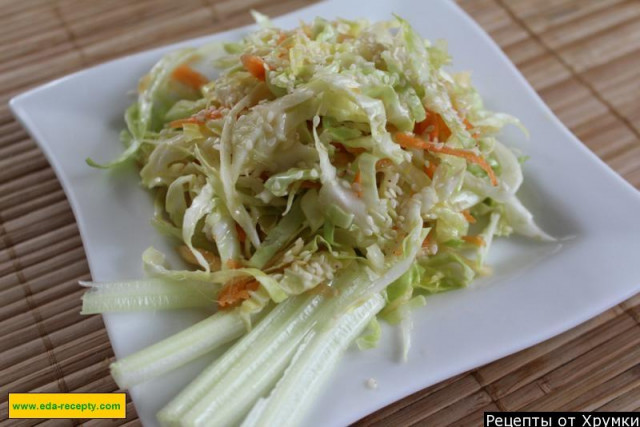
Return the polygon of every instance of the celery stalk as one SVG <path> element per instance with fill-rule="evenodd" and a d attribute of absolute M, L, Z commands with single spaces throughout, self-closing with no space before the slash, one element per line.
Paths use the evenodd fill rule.
<path fill-rule="evenodd" d="M 198 401 L 187 411 L 182 414 L 181 425 L 192 426 L 215 425 L 234 425 L 240 422 L 247 412 L 261 396 L 265 396 L 282 374 L 305 336 L 309 334 L 316 334 L 313 330 L 314 326 L 332 320 L 334 315 L 340 316 L 361 297 L 370 284 L 369 270 L 356 264 L 352 268 L 348 268 L 339 276 L 333 284 L 340 292 L 338 296 L 326 299 L 320 296 L 315 305 L 310 305 L 283 325 L 275 323 L 263 331 L 264 338 L 261 343 L 255 343 L 248 352 L 236 359 L 233 366 L 225 368 L 210 389 L 201 395 Z"/>
<path fill-rule="evenodd" d="M 157 377 L 183 365 L 239 337 L 246 329 L 242 317 L 235 311 L 230 312 L 219 312 L 174 335 L 148 347 L 110 364 L 111 374 L 120 388 L 127 389 L 135 385 Z"/>
<path fill-rule="evenodd" d="M 268 398 L 257 402 L 255 407 L 242 425 L 244 427 L 273 426 L 290 426 L 301 425 L 302 417 L 330 376 L 342 353 L 354 339 L 358 336 L 371 320 L 382 308 L 385 302 L 381 295 L 376 295 L 349 313 L 342 315 L 338 322 L 329 328 L 318 333 L 301 345 L 289 367 Z"/>
<path fill-rule="evenodd" d="M 206 307 L 215 307 L 215 301 L 214 295 L 217 287 L 208 283 L 177 283 L 162 279 L 149 279 L 145 280 L 124 281 L 100 283 L 80 281 L 80 285 L 92 288 L 82 296 L 83 305 L 81 314 L 92 314 L 110 312 L 116 312 Z"/>
<path fill-rule="evenodd" d="M 216 425 L 224 426 L 237 425 L 259 397 L 274 386 L 295 354 L 296 350 L 309 328 L 308 323 L 304 320 L 288 328 L 271 342 L 266 349 L 258 354 L 250 352 L 236 363 L 237 364 L 186 413 L 181 421 L 182 426 L 191 426 Z"/>
<path fill-rule="evenodd" d="M 291 329 L 297 324 L 304 322 L 315 309 L 323 297 L 317 296 L 305 297 L 301 296 L 292 298 L 278 305 L 261 321 L 257 324 L 255 328 L 240 340 L 220 358 L 209 366 L 158 413 L 158 419 L 162 425 L 178 425 L 185 414 L 236 365 L 238 361 L 248 359 L 247 355 L 261 355 L 261 349 L 265 349 L 274 338 L 268 331 L 272 330 Z"/>

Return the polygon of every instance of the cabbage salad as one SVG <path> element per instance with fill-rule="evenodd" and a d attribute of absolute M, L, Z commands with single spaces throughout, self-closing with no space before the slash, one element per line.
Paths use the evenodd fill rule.
<path fill-rule="evenodd" d="M 375 346 L 380 334 L 379 319 L 399 326 L 406 356 L 410 343 L 411 309 L 423 305 L 428 295 L 465 286 L 490 270 L 484 263 L 494 237 L 516 233 L 535 238 L 547 238 L 515 195 L 522 182 L 521 159 L 495 137 L 505 124 L 519 124 L 515 117 L 486 110 L 467 73 L 450 73 L 444 68 L 451 60 L 443 44 L 425 41 L 400 17 L 384 22 L 315 19 L 292 30 L 277 29 L 263 16 L 256 14 L 261 27 L 239 42 L 210 44 L 197 49 L 183 49 L 166 55 L 139 81 L 137 101 L 126 110 L 125 150 L 121 157 L 103 167 L 113 167 L 133 159 L 139 164 L 141 183 L 155 194 L 154 225 L 172 239 L 186 266 L 169 266 L 165 254 L 151 247 L 142 255 L 147 278 L 125 282 L 82 283 L 90 288 L 83 298 L 83 313 L 204 307 L 212 309 L 212 316 L 175 335 L 112 364 L 112 375 L 123 389 L 157 377 L 226 344 L 230 347 L 157 414 L 161 425 L 271 426 L 298 425 L 346 347 L 355 340 L 361 348 Z"/>

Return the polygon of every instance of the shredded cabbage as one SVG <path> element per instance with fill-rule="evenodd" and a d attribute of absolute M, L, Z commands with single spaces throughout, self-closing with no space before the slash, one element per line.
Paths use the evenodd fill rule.
<path fill-rule="evenodd" d="M 250 325 L 251 317 L 272 303 L 318 295 L 327 300 L 350 287 L 346 284 L 336 290 L 336 279 L 349 270 L 359 271 L 357 290 L 338 297 L 323 313 L 335 320 L 374 298 L 385 303 L 377 318 L 401 325 L 405 358 L 410 344 L 411 309 L 424 304 L 427 295 L 468 286 L 478 275 L 487 274 L 486 257 L 493 239 L 514 232 L 537 239 L 551 238 L 534 223 L 532 215 L 516 197 L 523 180 L 521 162 L 508 146 L 500 142 L 498 132 L 508 123 L 520 125 L 515 117 L 486 110 L 467 73 L 451 73 L 444 68 L 451 61 L 444 45 L 423 40 L 403 18 L 380 22 L 318 19 L 288 31 L 276 27 L 263 15 L 253 13 L 261 27 L 239 42 L 224 44 L 224 54 L 213 57 L 211 46 L 167 54 L 140 82 L 138 101 L 126 111 L 125 153 L 107 167 L 134 158 L 141 166 L 141 184 L 157 195 L 154 225 L 180 242 L 180 254 L 191 269 L 171 270 L 160 252 L 150 248 L 144 255 L 145 269 L 159 285 L 152 289 L 174 299 L 165 306 L 198 305 L 192 295 L 181 300 L 174 296 L 177 283 L 208 285 L 220 310 L 234 310 Z M 190 397 L 188 423 L 199 425 L 213 409 L 209 403 L 195 400 L 221 392 L 216 402 L 226 402 L 225 391 L 218 387 Z M 93 313 L 103 307 L 114 307 L 113 294 L 98 289 L 86 297 Z M 375 318 L 358 345 L 369 348 L 377 342 L 381 330 Z M 275 367 L 251 365 L 266 387 L 276 374 Z M 228 421 L 243 419 L 227 405 Z M 145 299 L 138 294 L 129 306 L 143 305 Z M 290 359 L 297 344 L 292 343 L 285 351 Z M 125 294 L 117 307 L 127 307 Z M 278 369 L 283 370 L 287 359 L 284 355 Z"/>

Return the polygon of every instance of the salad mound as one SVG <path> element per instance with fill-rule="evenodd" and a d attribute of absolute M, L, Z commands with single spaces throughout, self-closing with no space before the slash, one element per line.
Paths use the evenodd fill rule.
<path fill-rule="evenodd" d="M 429 294 L 467 286 L 474 278 L 491 272 L 485 261 L 494 237 L 516 233 L 535 238 L 547 238 L 515 195 L 522 182 L 521 159 L 496 137 L 503 125 L 520 123 L 509 115 L 486 110 L 467 73 L 451 73 L 444 69 L 451 61 L 444 44 L 424 41 L 403 18 L 382 22 L 318 19 L 289 31 L 274 27 L 262 15 L 256 15 L 262 27 L 236 43 L 212 44 L 196 49 L 185 49 L 165 55 L 139 83 L 137 101 L 126 111 L 125 152 L 109 168 L 133 158 L 140 164 L 141 183 L 155 194 L 154 225 L 177 241 L 177 251 L 191 269 L 170 269 L 163 254 L 150 247 L 143 256 L 148 279 L 113 283 L 85 283 L 84 313 L 192 307 L 218 307 L 216 314 L 179 334 L 113 364 L 112 373 L 123 388 L 162 374 L 225 343 L 241 338 L 158 415 L 166 425 L 228 425 L 245 421 L 245 425 L 295 425 L 345 347 L 357 336 L 360 347 L 373 346 L 380 335 L 376 317 L 402 326 L 406 354 L 409 347 L 410 309 L 423 304 Z"/>

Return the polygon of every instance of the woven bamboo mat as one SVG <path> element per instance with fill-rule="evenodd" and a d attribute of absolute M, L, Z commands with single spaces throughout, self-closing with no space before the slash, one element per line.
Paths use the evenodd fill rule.
<path fill-rule="evenodd" d="M 0 423 L 7 423 L 7 392 L 37 391 L 111 392 L 117 389 L 107 371 L 113 355 L 100 316 L 81 317 L 79 279 L 89 279 L 89 271 L 75 221 L 61 188 L 44 156 L 7 110 L 8 98 L 26 89 L 81 68 L 136 51 L 249 23 L 248 8 L 255 8 L 275 16 L 310 3 L 305 0 L 175 0 L 26 1 L 0 0 Z M 491 34 L 559 117 L 593 151 L 636 187 L 640 187 L 640 6 L 638 0 L 459 0 L 460 4 Z M 410 396 L 361 420 L 357 425 L 480 425 L 484 410 L 640 410 L 640 294 L 572 330 L 524 351 L 448 380 Z M 135 409 L 129 401 L 126 421 L 88 421 L 86 425 L 138 425 Z M 76 425 L 80 422 L 65 420 L 44 425 Z M 31 425 L 32 421 L 17 421 L 14 425 Z"/>

